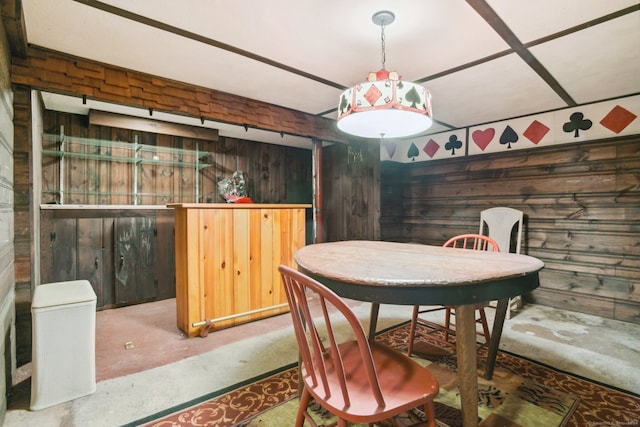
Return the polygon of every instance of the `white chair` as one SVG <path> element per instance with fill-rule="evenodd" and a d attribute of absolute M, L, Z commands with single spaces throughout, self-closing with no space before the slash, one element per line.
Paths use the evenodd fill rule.
<path fill-rule="evenodd" d="M 479 234 L 487 235 L 496 242 L 503 252 L 511 252 L 519 254 L 521 249 L 523 222 L 523 212 L 509 207 L 495 207 L 481 211 L 480 218 L 480 225 Z M 522 300 L 521 295 L 510 299 L 507 314 L 508 320 L 511 316 L 512 310 L 516 310 L 522 307 Z M 492 302 L 492 306 L 495 306 L 495 302 Z"/>

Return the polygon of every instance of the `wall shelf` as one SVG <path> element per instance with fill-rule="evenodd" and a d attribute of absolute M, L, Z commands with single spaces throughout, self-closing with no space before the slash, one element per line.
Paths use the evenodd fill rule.
<path fill-rule="evenodd" d="M 54 188 L 43 189 L 43 194 L 58 194 L 59 198 L 58 203 L 65 204 L 65 194 L 72 195 L 112 196 L 110 195 L 131 197 L 132 205 L 138 205 L 140 197 L 147 197 L 167 199 L 172 202 L 173 193 L 161 192 L 142 192 L 139 187 L 138 177 L 143 166 L 172 169 L 163 173 L 172 174 L 177 168 L 185 168 L 194 171 L 194 191 L 189 193 L 180 192 L 181 197 L 188 197 L 195 203 L 201 202 L 202 195 L 200 191 L 200 171 L 212 165 L 202 160 L 211 154 L 206 151 L 200 151 L 196 143 L 196 150 L 140 144 L 136 135 L 132 142 L 115 141 L 87 138 L 75 137 L 64 134 L 64 127 L 60 126 L 60 134 L 42 134 L 42 157 L 57 158 L 59 162 L 58 180 Z M 84 160 L 91 162 L 106 162 L 114 164 L 122 163 L 131 165 L 131 192 L 115 191 L 98 191 L 85 182 L 80 183 L 66 182 L 65 176 L 70 176 L 68 168 L 73 167 L 79 167 L 77 162 Z M 73 166 L 69 165 L 72 161 L 76 162 Z"/>

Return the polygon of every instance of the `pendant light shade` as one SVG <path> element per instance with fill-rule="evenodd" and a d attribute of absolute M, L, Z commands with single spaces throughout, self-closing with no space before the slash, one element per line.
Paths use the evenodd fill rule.
<path fill-rule="evenodd" d="M 339 100 L 337 125 L 340 130 L 351 135 L 368 138 L 401 138 L 418 134 L 428 129 L 432 124 L 431 95 L 424 87 L 414 83 L 402 81 L 397 72 L 388 72 L 385 68 L 385 48 L 384 27 L 394 21 L 395 17 L 392 12 L 383 11 L 374 14 L 372 19 L 374 23 L 381 26 L 382 40 L 382 62 L 383 68 L 377 72 L 370 72 L 367 81 L 355 85 L 342 93 Z"/>

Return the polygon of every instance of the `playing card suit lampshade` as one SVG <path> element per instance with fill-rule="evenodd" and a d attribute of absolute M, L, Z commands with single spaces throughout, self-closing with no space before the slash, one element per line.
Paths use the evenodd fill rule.
<path fill-rule="evenodd" d="M 395 20 L 395 15 L 389 11 L 381 11 L 373 14 L 372 21 L 381 27 L 382 39 L 382 69 L 369 74 L 366 82 L 359 83 L 343 92 L 339 99 L 337 125 L 340 130 L 351 135 L 367 138 L 401 138 L 418 134 L 428 129 L 432 124 L 431 94 L 423 87 L 414 83 L 402 81 L 397 72 L 388 72 L 385 68 L 385 42 L 384 27 Z"/>

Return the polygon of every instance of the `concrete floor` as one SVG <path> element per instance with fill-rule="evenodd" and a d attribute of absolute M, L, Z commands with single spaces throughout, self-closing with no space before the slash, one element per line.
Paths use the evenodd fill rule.
<path fill-rule="evenodd" d="M 96 367 L 97 391 L 85 397 L 37 411 L 29 411 L 30 365 L 22 367 L 3 426 L 115 426 L 125 424 L 256 376 L 297 360 L 297 349 L 288 314 L 277 316 L 209 334 L 206 338 L 186 338 L 175 325 L 175 299 L 98 312 L 96 331 Z M 617 321 L 535 305 L 527 305 L 506 322 L 500 348 L 573 373 L 637 393 L 640 387 L 640 325 Z M 409 320 L 411 307 L 384 305 L 380 311 L 379 330 Z M 366 326 L 370 305 L 354 302 L 353 307 Z M 432 313 L 432 320 L 440 321 L 441 313 Z M 494 311 L 489 309 L 490 325 Z M 126 348 L 126 342 L 134 343 L 132 348 Z"/>

